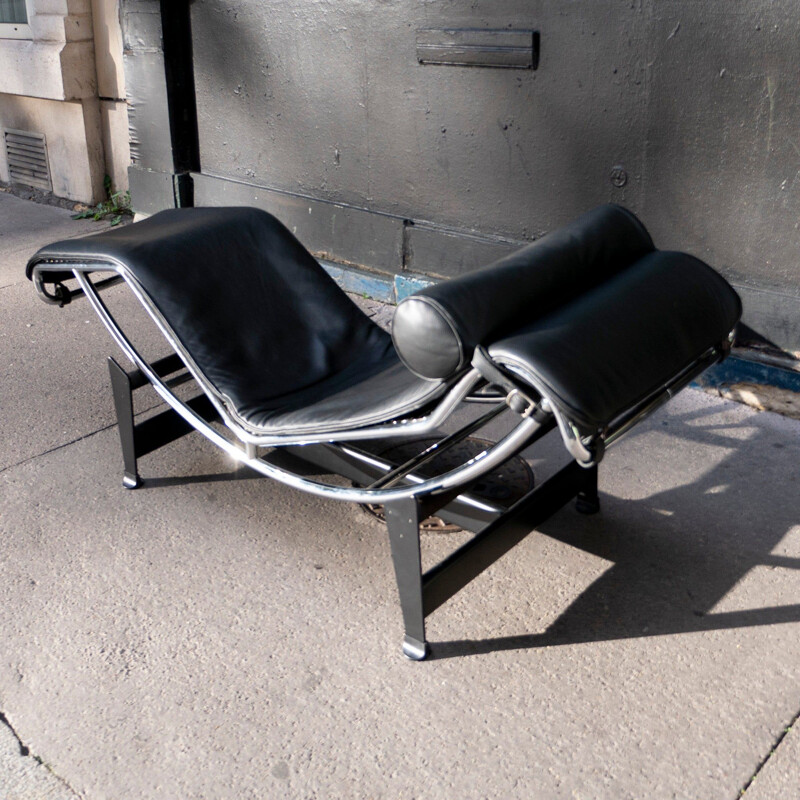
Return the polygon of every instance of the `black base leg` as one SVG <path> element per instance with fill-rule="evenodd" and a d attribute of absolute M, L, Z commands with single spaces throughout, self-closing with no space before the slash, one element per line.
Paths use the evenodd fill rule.
<path fill-rule="evenodd" d="M 585 481 L 583 488 L 578 492 L 576 500 L 576 509 L 579 513 L 586 514 L 594 514 L 600 511 L 600 504 L 598 492 L 598 466 L 594 465 L 586 470 Z"/>
<path fill-rule="evenodd" d="M 385 504 L 385 509 L 391 547 L 405 630 L 403 645 L 403 655 L 412 660 L 423 660 L 428 654 L 429 648 L 425 638 L 425 618 L 423 602 L 419 523 L 420 511 L 418 502 L 413 498 L 405 498 Z"/>
<path fill-rule="evenodd" d="M 115 408 L 116 412 L 124 463 L 123 486 L 128 489 L 135 489 L 142 485 L 142 481 L 138 473 L 135 445 L 135 437 L 131 380 L 127 373 L 113 358 L 109 358 L 108 362 Z"/>

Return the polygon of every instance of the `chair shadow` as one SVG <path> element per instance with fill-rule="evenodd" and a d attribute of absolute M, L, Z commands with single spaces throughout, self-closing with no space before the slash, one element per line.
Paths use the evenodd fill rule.
<path fill-rule="evenodd" d="M 611 567 L 579 595 L 545 631 L 486 639 L 431 642 L 430 660 L 503 651 L 800 622 L 800 603 L 726 612 L 712 610 L 753 567 L 800 569 L 800 559 L 771 554 L 792 526 L 800 525 L 800 442 L 785 443 L 758 414 L 739 424 L 706 422 L 702 418 L 720 413 L 716 407 L 707 411 L 679 413 L 653 418 L 628 435 L 625 445 L 635 448 L 637 438 L 659 429 L 692 444 L 726 449 L 730 452 L 700 479 L 639 500 L 625 500 L 601 494 L 601 514 L 589 517 L 577 514 L 570 503 L 530 535 L 544 535 L 613 563 Z M 255 471 L 243 467 L 220 473 L 145 478 L 144 485 L 151 489 L 190 484 L 265 479 Z M 309 478 L 320 471 L 293 455 L 277 450 L 268 456 L 271 463 Z M 756 431 L 750 439 L 741 436 L 744 428 Z M 755 520 L 750 509 L 767 510 Z M 752 465 L 752 471 L 741 468 L 742 461 Z M 794 491 L 786 491 L 786 482 L 794 483 Z M 646 469 L 658 468 L 651 460 Z M 619 462 L 605 468 L 621 468 Z"/>
<path fill-rule="evenodd" d="M 612 562 L 612 566 L 580 594 L 545 631 L 487 639 L 432 642 L 432 660 L 510 650 L 536 648 L 800 622 L 800 603 L 718 612 L 712 609 L 755 567 L 800 570 L 800 558 L 772 554 L 778 544 L 794 526 L 800 525 L 800 442 L 785 442 L 759 414 L 738 425 L 703 420 L 718 409 L 657 418 L 632 435 L 629 444 L 635 447 L 635 438 L 665 425 L 667 434 L 681 437 L 692 443 L 725 448 L 730 452 L 699 480 L 638 500 L 624 500 L 601 494 L 601 514 L 583 518 L 569 505 L 537 529 L 539 533 Z M 752 427 L 755 435 L 744 439 L 741 434 Z"/>

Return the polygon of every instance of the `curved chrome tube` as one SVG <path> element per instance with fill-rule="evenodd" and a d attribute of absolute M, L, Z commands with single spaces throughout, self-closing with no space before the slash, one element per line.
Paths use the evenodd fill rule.
<path fill-rule="evenodd" d="M 387 423 L 326 434 L 303 434 L 297 435 L 257 433 L 246 429 L 244 422 L 232 415 L 223 397 L 206 379 L 189 354 L 176 338 L 168 325 L 136 279 L 126 271 L 123 264 L 101 267 L 115 272 L 123 278 L 174 351 L 179 355 L 194 379 L 211 400 L 227 428 L 243 443 L 259 446 L 278 446 L 290 444 L 308 444 L 338 441 L 357 441 L 382 438 L 418 436 L 429 433 L 439 427 L 483 379 L 476 370 L 470 370 L 451 388 L 429 415 L 418 419 L 397 420 Z M 91 282 L 84 273 L 90 271 L 100 271 L 98 265 L 70 265 L 81 288 L 112 337 L 131 361 L 154 383 L 149 375 L 154 374 L 116 323 Z"/>
<path fill-rule="evenodd" d="M 581 467 L 589 468 L 596 465 L 599 460 L 593 452 L 587 447 L 576 428 L 571 424 L 551 401 L 544 396 L 540 404 L 543 410 L 554 415 L 565 447 Z"/>
<path fill-rule="evenodd" d="M 529 418 L 521 421 L 509 434 L 489 449 L 484 451 L 457 468 L 439 476 L 410 485 L 388 489 L 361 489 L 332 486 L 309 480 L 280 469 L 261 460 L 248 458 L 244 452 L 220 437 L 227 446 L 219 445 L 238 460 L 264 475 L 285 484 L 319 496 L 357 503 L 384 503 L 425 494 L 433 495 L 464 486 L 498 466 L 523 448 L 542 424 Z M 206 433 L 188 419 L 201 433 Z"/>
<path fill-rule="evenodd" d="M 520 377 L 537 391 L 542 398 L 539 404 L 539 408 L 546 413 L 553 414 L 556 420 L 565 447 L 580 466 L 588 468 L 596 465 L 600 460 L 573 425 L 560 411 L 555 403 L 550 400 L 546 389 L 530 372 L 519 365 L 504 361 L 503 366 Z"/>
<path fill-rule="evenodd" d="M 383 503 L 424 494 L 435 494 L 448 491 L 466 484 L 490 471 L 524 447 L 540 427 L 542 423 L 530 417 L 524 419 L 500 441 L 455 469 L 436 477 L 411 485 L 387 489 L 363 489 L 332 486 L 304 478 L 266 462 L 256 455 L 255 443 L 245 443 L 244 449 L 226 438 L 174 395 L 162 380 L 136 350 L 119 328 L 84 272 L 75 269 L 74 274 L 94 309 L 126 356 L 140 369 L 162 399 L 190 425 L 237 461 L 274 480 L 318 496 L 358 503 Z M 466 394 L 474 384 L 465 378 L 453 389 Z M 352 441 L 356 432 L 348 432 L 337 435 L 340 440 Z M 280 443 L 285 445 L 309 443 L 287 438 Z M 404 434 L 417 433 L 412 423 L 402 429 Z M 426 420 L 426 430 L 430 430 L 430 423 Z"/>
<path fill-rule="evenodd" d="M 41 272 L 37 270 L 34 273 L 34 285 L 38 294 L 43 301 L 49 304 L 62 306 L 66 303 L 65 298 L 66 294 L 62 283 L 53 283 L 54 289 L 53 293 L 48 292 L 41 277 Z"/>

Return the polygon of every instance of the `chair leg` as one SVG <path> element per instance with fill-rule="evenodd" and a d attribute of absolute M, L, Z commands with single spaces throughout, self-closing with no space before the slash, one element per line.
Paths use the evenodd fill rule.
<path fill-rule="evenodd" d="M 584 487 L 578 492 L 576 500 L 576 509 L 579 513 L 586 514 L 594 514 L 600 511 L 600 504 L 598 492 L 598 466 L 594 465 L 586 470 Z"/>
<path fill-rule="evenodd" d="M 124 464 L 123 486 L 128 489 L 137 489 L 142 483 L 137 468 L 137 462 L 135 444 L 135 432 L 131 381 L 127 373 L 113 358 L 109 357 L 108 362 Z"/>
<path fill-rule="evenodd" d="M 419 502 L 414 498 L 405 498 L 385 504 L 385 511 L 405 631 L 403 646 L 403 655 L 412 660 L 423 660 L 428 654 L 429 648 L 425 638 L 425 617 L 423 601 L 423 592 L 419 526 L 420 522 L 420 511 Z"/>

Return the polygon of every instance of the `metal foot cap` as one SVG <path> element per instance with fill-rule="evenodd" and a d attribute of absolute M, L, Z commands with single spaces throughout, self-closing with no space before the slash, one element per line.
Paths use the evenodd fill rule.
<path fill-rule="evenodd" d="M 123 487 L 127 489 L 135 489 L 139 488 L 142 484 L 141 478 L 137 475 L 133 475 L 126 472 L 123 477 Z"/>
<path fill-rule="evenodd" d="M 427 642 L 422 642 L 406 635 L 403 642 L 403 653 L 405 657 L 411 660 L 418 661 L 424 660 L 429 653 L 429 647 Z"/>

